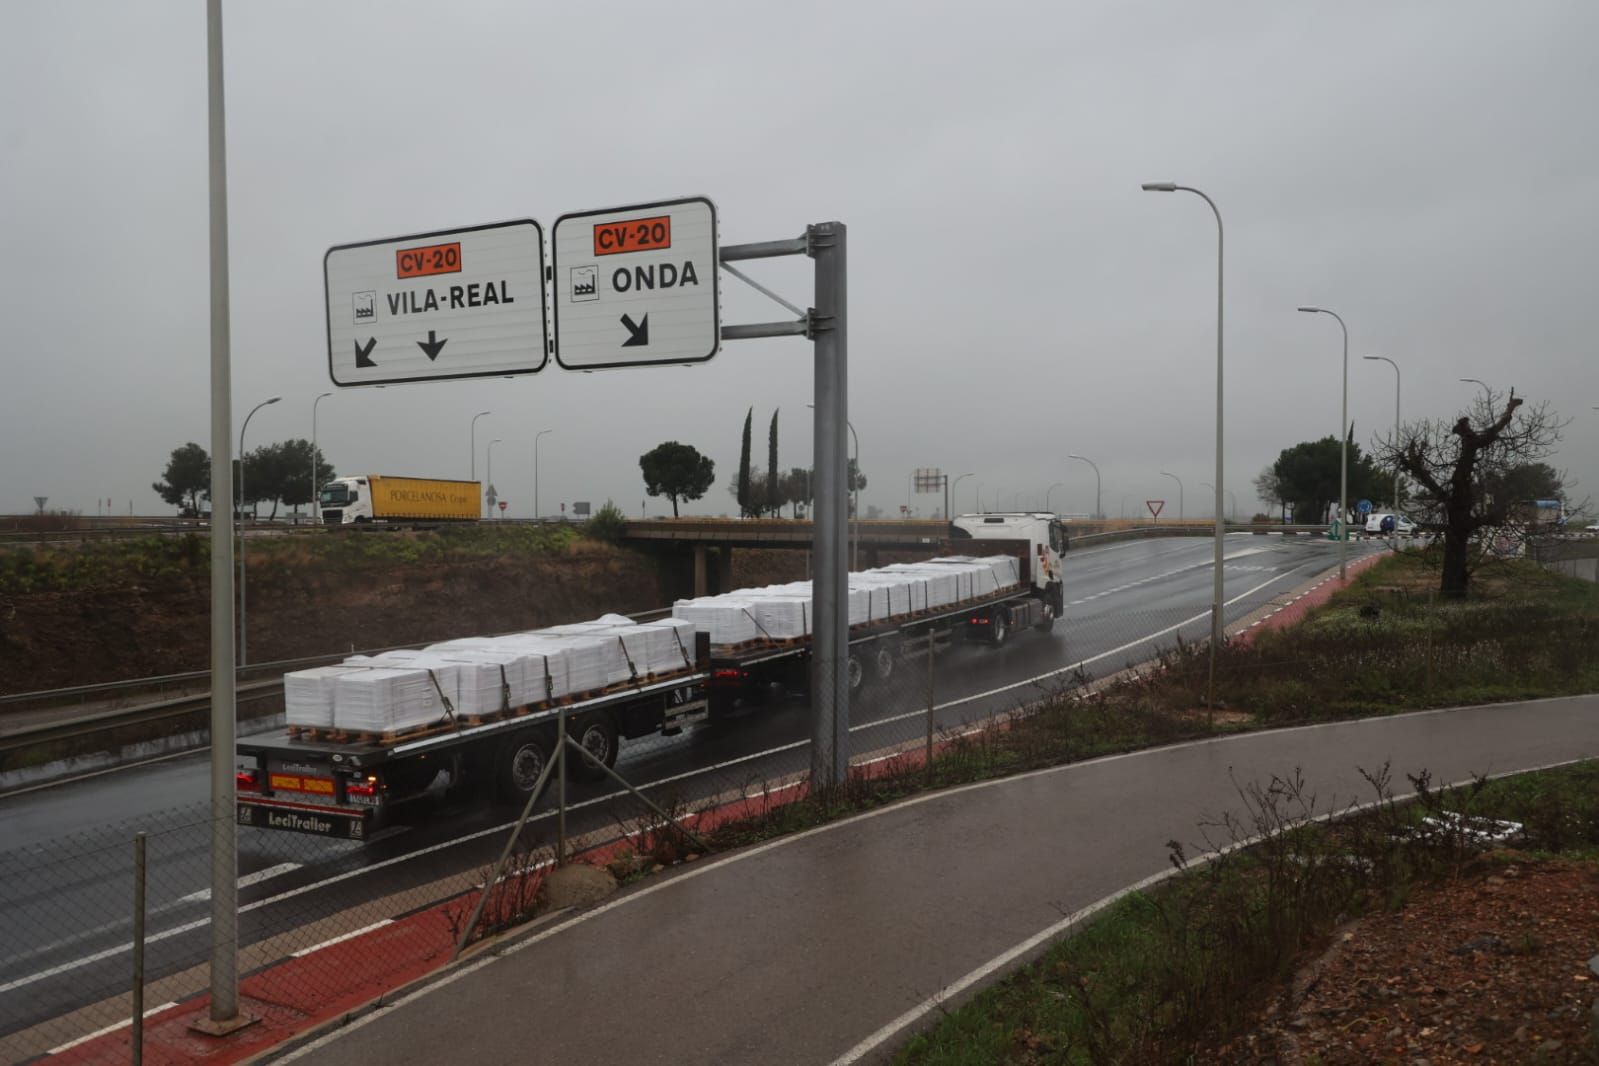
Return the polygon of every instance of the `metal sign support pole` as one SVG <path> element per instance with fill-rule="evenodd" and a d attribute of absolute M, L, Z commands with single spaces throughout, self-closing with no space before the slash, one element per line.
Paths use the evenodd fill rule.
<path fill-rule="evenodd" d="M 721 247 L 719 255 L 722 263 L 802 254 L 814 259 L 815 306 L 807 316 L 795 321 L 729 325 L 720 328 L 723 341 L 806 334 L 814 343 L 815 387 L 814 411 L 813 622 L 811 677 L 812 708 L 812 787 L 823 789 L 842 783 L 847 778 L 849 753 L 848 630 L 848 529 L 850 481 L 847 458 L 847 317 L 846 226 L 836 221 L 810 225 L 802 238 Z"/>
<path fill-rule="evenodd" d="M 813 531 L 817 571 L 813 586 L 813 652 L 811 689 L 813 708 L 812 784 L 832 787 L 847 779 L 849 750 L 848 628 L 847 509 L 847 329 L 846 226 L 831 222 L 809 226 L 810 254 L 815 262 L 815 305 L 814 319 L 816 504 Z"/>
<path fill-rule="evenodd" d="M 211 697 L 210 818 L 211 822 L 209 1016 L 194 1027 L 219 1036 L 255 1020 L 239 1014 L 237 962 L 237 841 L 234 763 L 236 694 L 234 631 L 233 500 L 231 393 L 228 249 L 224 89 L 221 0 L 207 0 L 211 368 Z"/>

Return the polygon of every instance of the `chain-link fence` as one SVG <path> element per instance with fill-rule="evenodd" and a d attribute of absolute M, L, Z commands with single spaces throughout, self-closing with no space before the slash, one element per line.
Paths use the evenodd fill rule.
<path fill-rule="evenodd" d="M 1144 678 L 1199 659 L 1210 613 L 1190 606 L 1100 611 L 1092 600 L 1069 606 L 1065 617 L 1038 631 L 1011 631 L 982 616 L 915 626 L 853 645 L 844 680 L 851 692 L 848 723 L 817 723 L 807 693 L 812 668 L 802 646 L 773 647 L 739 660 L 752 666 L 729 692 L 715 669 L 707 681 L 708 703 L 657 728 L 564 708 L 514 736 L 536 749 L 534 782 L 509 800 L 496 796 L 492 781 L 447 779 L 363 843 L 239 825 L 239 955 L 241 1009 L 274 1017 L 327 1018 L 440 966 L 492 932 L 517 924 L 562 901 L 549 878 L 563 864 L 600 869 L 624 883 L 681 861 L 837 816 L 838 808 L 938 782 L 960 781 L 1211 729 L 1200 687 L 1179 714 L 1108 713 L 1093 693 L 1112 677 Z M 135 961 L 142 956 L 142 1012 L 154 1028 L 205 993 L 208 979 L 210 811 L 195 803 L 63 835 L 42 828 L 0 853 L 0 1061 L 22 1061 L 49 1053 L 125 1062 L 133 1037 Z M 848 762 L 830 789 L 812 789 L 813 739 L 819 732 Z M 136 837 L 143 833 L 143 914 L 136 917 Z M 1228 619 L 1281 606 L 1265 592 Z M 195 759 L 196 792 L 203 792 L 203 760 Z"/>

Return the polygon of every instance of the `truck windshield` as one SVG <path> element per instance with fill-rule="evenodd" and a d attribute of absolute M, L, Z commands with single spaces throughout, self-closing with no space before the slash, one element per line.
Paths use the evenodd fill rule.
<path fill-rule="evenodd" d="M 323 507 L 346 505 L 350 500 L 350 494 L 348 488 L 342 484 L 323 487 L 319 492 L 319 504 Z"/>

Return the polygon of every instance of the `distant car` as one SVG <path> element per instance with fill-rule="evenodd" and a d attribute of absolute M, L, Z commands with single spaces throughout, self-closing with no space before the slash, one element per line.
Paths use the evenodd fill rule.
<path fill-rule="evenodd" d="M 1416 523 L 1404 515 L 1390 512 L 1374 512 L 1367 515 L 1364 529 L 1364 533 L 1381 535 L 1387 533 L 1405 536 L 1413 536 L 1418 532 Z M 1393 520 L 1385 530 L 1384 526 L 1384 518 Z"/>

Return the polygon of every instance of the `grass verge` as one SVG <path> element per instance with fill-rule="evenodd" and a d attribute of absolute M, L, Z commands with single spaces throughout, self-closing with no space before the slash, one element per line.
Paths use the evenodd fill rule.
<path fill-rule="evenodd" d="M 903 1046 L 895 1061 L 903 1066 L 1062 1063 L 1171 1063 L 1197 1061 L 1206 1046 L 1242 1024 L 1261 990 L 1289 974 L 1345 920 L 1377 908 L 1399 908 L 1416 889 L 1464 874 L 1484 859 L 1486 818 L 1521 823 L 1515 846 L 1535 854 L 1592 857 L 1599 851 L 1599 760 L 1440 791 L 1424 778 L 1410 780 L 1416 801 L 1396 804 L 1385 769 L 1368 774 L 1375 806 L 1338 822 L 1326 822 L 1297 776 L 1239 788 L 1248 815 L 1205 827 L 1207 845 L 1225 845 L 1258 837 L 1260 842 L 1192 869 L 1180 845 L 1172 843 L 1172 862 L 1183 874 L 1151 892 L 1127 896 L 1087 927 L 1054 946 L 1037 962 L 979 995 Z"/>

